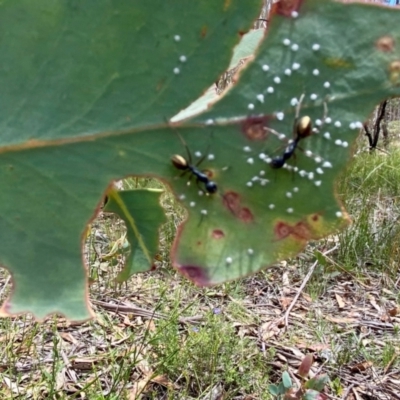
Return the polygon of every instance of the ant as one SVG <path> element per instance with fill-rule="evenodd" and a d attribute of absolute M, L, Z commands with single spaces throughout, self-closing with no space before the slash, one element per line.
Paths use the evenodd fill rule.
<path fill-rule="evenodd" d="M 192 163 L 192 158 L 189 150 L 187 145 L 184 141 L 182 137 L 178 134 L 182 143 L 186 149 L 188 159 L 185 159 L 183 156 L 176 154 L 171 157 L 172 164 L 178 169 L 184 171 L 182 175 L 183 175 L 188 171 L 197 178 L 197 182 L 204 182 L 206 192 L 210 194 L 216 193 L 218 188 L 216 183 L 210 180 L 207 174 L 201 171 L 197 167 L 205 160 L 206 154 L 194 165 Z"/>
<path fill-rule="evenodd" d="M 295 138 L 286 148 L 281 156 L 274 157 L 270 162 L 270 166 L 275 169 L 282 168 L 285 164 L 294 154 L 297 148 L 300 141 L 301 140 L 311 135 L 313 131 L 312 128 L 312 122 L 310 116 L 305 116 L 299 119 L 299 112 L 302 101 L 304 97 L 304 93 L 300 99 L 298 105 L 296 109 L 296 116 L 294 122 L 293 129 L 293 133 Z"/>
<path fill-rule="evenodd" d="M 286 148 L 284 152 L 281 156 L 274 157 L 270 163 L 271 167 L 275 169 L 281 168 L 285 165 L 286 161 L 290 159 L 293 155 L 301 139 L 303 139 L 311 135 L 312 131 L 312 122 L 310 117 L 304 116 L 299 120 L 296 118 L 293 129 L 295 134 L 295 138 Z"/>

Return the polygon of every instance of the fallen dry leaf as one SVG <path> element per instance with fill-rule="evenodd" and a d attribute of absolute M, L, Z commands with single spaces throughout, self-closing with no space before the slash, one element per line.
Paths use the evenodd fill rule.
<path fill-rule="evenodd" d="M 152 378 L 151 377 L 151 382 L 154 383 L 156 383 L 165 387 L 170 388 L 174 388 L 174 384 L 168 379 L 166 375 L 159 375 Z"/>
<path fill-rule="evenodd" d="M 368 368 L 372 367 L 373 363 L 370 361 L 365 361 L 361 363 L 359 363 L 351 367 L 351 371 L 354 372 L 363 372 L 367 370 Z"/>
<path fill-rule="evenodd" d="M 338 306 L 340 309 L 344 308 L 346 304 L 341 296 L 336 293 L 335 292 L 335 297 L 338 304 Z"/>
<path fill-rule="evenodd" d="M 328 321 L 340 324 L 345 324 L 356 323 L 358 319 L 346 317 L 337 317 L 325 316 L 325 320 L 326 318 Z"/>
<path fill-rule="evenodd" d="M 309 350 L 316 352 L 318 352 L 326 349 L 330 349 L 330 346 L 327 344 L 322 343 L 310 344 L 303 342 L 298 342 L 296 343 L 297 347 Z"/>
<path fill-rule="evenodd" d="M 262 324 L 259 329 L 260 336 L 263 341 L 267 341 L 271 338 L 278 335 L 281 331 L 277 326 L 275 322 L 276 321 L 271 321 Z"/>
<path fill-rule="evenodd" d="M 281 305 L 284 310 L 286 310 L 291 303 L 293 299 L 294 298 L 286 297 L 281 297 L 279 300 Z"/>
<path fill-rule="evenodd" d="M 91 357 L 87 357 L 85 358 L 76 358 L 72 360 L 71 361 L 71 367 L 75 369 L 84 370 L 88 370 L 92 369 L 95 363 L 99 362 L 102 358 Z"/>
<path fill-rule="evenodd" d="M 70 343 L 75 344 L 75 345 L 79 343 L 79 342 L 71 333 L 67 332 L 60 332 L 59 334 L 62 339 Z"/>
<path fill-rule="evenodd" d="M 400 313 L 400 307 L 395 307 L 391 309 L 390 309 L 387 311 L 390 316 L 393 317 L 394 317 Z"/>

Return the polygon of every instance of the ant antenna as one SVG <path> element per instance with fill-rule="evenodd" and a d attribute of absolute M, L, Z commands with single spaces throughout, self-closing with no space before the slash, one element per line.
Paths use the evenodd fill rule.
<path fill-rule="evenodd" d="M 188 163 L 191 164 L 192 164 L 192 159 L 191 154 L 187 145 L 187 144 L 183 138 L 180 134 L 180 133 L 175 130 L 175 132 L 179 138 L 182 144 L 185 148 L 187 155 L 188 159 Z"/>

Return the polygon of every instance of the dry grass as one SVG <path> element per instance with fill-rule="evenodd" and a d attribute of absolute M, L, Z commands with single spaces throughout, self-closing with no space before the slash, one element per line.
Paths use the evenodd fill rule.
<path fill-rule="evenodd" d="M 123 235 L 124 225 L 111 216 L 102 216 L 93 226 L 86 250 L 92 280 L 91 297 L 98 319 L 75 326 L 60 318 L 52 317 L 43 324 L 36 324 L 29 316 L 0 320 L 1 339 L 0 372 L 1 380 L 0 399 L 270 399 L 268 384 L 279 382 L 283 371 L 288 370 L 292 377 L 305 354 L 312 352 L 316 360 L 312 372 L 327 372 L 332 380 L 327 391 L 331 399 L 397 399 L 400 382 L 399 292 L 400 280 L 399 269 L 400 228 L 398 223 L 400 191 L 400 153 L 394 149 L 392 156 L 359 154 L 343 180 L 339 190 L 354 220 L 353 226 L 341 234 L 310 245 L 296 258 L 246 279 L 206 289 L 194 287 L 170 268 L 168 256 L 169 247 L 182 214 L 169 195 L 163 202 L 170 220 L 163 230 L 158 267 L 156 271 L 135 276 L 124 285 L 116 285 L 112 280 L 122 267 L 124 254 L 118 252 L 106 262 L 103 257 Z M 316 268 L 290 314 L 286 332 L 283 317 L 316 257 L 318 261 Z M 3 299 L 9 290 L 7 273 L 3 270 L 1 279 Z M 337 249 L 325 257 L 322 253 L 333 248 Z M 139 181 L 152 186 L 153 181 Z"/>

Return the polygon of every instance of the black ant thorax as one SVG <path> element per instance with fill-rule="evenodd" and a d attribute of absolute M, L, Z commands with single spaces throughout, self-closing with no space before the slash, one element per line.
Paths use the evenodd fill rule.
<path fill-rule="evenodd" d="M 174 167 L 180 170 L 184 171 L 183 174 L 188 170 L 192 175 L 196 177 L 197 182 L 204 183 L 205 191 L 210 194 L 213 194 L 217 192 L 218 188 L 216 183 L 210 180 L 209 176 L 205 172 L 198 170 L 198 166 L 204 158 L 200 159 L 197 165 L 193 165 L 190 160 L 186 160 L 183 156 L 176 154 L 171 157 L 171 161 Z M 190 153 L 188 152 L 190 159 Z"/>
<path fill-rule="evenodd" d="M 294 154 L 297 148 L 300 141 L 306 138 L 312 134 L 312 121 L 309 116 L 305 116 L 300 118 L 296 118 L 293 129 L 294 138 L 292 142 L 286 147 L 283 154 L 279 156 L 275 157 L 271 160 L 270 165 L 272 168 L 277 169 L 282 168 L 286 163 Z"/>

